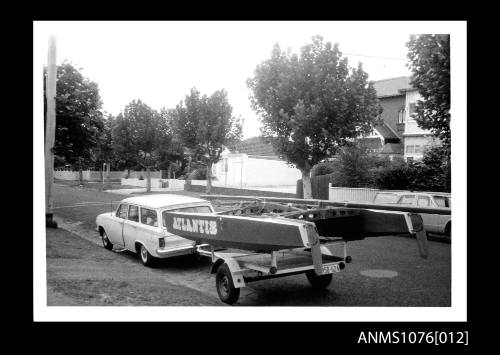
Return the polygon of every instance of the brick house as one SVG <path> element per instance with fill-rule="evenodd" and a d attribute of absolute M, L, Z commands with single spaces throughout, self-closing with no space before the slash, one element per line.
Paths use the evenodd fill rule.
<path fill-rule="evenodd" d="M 420 129 L 416 122 L 410 115 L 414 113 L 416 102 L 421 98 L 416 89 L 412 88 L 410 84 L 410 77 L 399 77 L 375 81 L 374 86 L 377 92 L 377 96 L 383 109 L 381 114 L 382 124 L 375 126 L 373 133 L 360 139 L 361 144 L 376 153 L 387 156 L 391 159 L 395 157 L 401 157 L 406 160 L 411 159 L 421 159 L 425 147 L 436 142 L 430 131 Z"/>

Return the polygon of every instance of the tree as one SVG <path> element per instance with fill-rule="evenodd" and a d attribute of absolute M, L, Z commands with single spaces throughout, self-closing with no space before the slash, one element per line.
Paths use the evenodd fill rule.
<path fill-rule="evenodd" d="M 408 66 L 412 69 L 412 75 L 410 84 L 417 89 L 423 100 L 417 100 L 415 118 L 419 126 L 424 129 L 430 129 L 433 134 L 442 141 L 443 145 L 449 149 L 451 144 L 450 113 L 450 36 L 446 34 L 427 34 L 418 36 L 412 35 L 407 45 L 409 50 L 408 55 L 410 62 Z"/>
<path fill-rule="evenodd" d="M 314 36 L 311 43 L 302 47 L 300 55 L 292 54 L 290 50 L 282 51 L 277 43 L 274 47 L 270 58 L 257 66 L 253 78 L 248 79 L 247 83 L 252 92 L 250 99 L 253 108 L 257 113 L 263 126 L 261 130 L 264 137 L 273 137 L 272 144 L 279 155 L 302 172 L 304 198 L 311 198 L 310 170 L 313 166 L 324 159 L 335 154 L 340 147 L 345 145 L 358 135 L 370 133 L 381 111 L 373 84 L 367 81 L 368 76 L 363 70 L 360 63 L 357 68 L 349 69 L 347 58 L 343 58 L 336 43 L 333 47 L 330 42 L 324 43 L 321 36 Z"/>
<path fill-rule="evenodd" d="M 219 90 L 215 92 L 210 96 L 205 95 L 201 96 L 200 92 L 193 88 L 183 101 L 178 104 L 175 109 L 169 110 L 169 118 L 171 123 L 183 144 L 188 148 L 194 152 L 195 157 L 203 162 L 207 164 L 207 183 L 206 192 L 210 194 L 212 183 L 212 176 L 211 172 L 213 164 L 220 160 L 224 146 L 230 146 L 240 139 L 241 135 L 241 127 L 240 120 L 232 116 L 232 108 L 227 99 L 227 94 L 225 90 Z"/>
<path fill-rule="evenodd" d="M 113 141 L 113 146 L 116 154 L 129 170 L 137 164 L 146 169 L 147 183 L 147 191 L 149 192 L 151 188 L 151 182 L 150 169 L 158 166 L 160 152 L 168 141 L 168 130 L 166 122 L 159 113 L 140 100 L 134 100 L 125 107 L 123 114 L 121 113 L 117 116 L 116 123 L 112 131 Z"/>
<path fill-rule="evenodd" d="M 101 169 L 104 163 L 109 164 L 115 165 L 115 157 L 112 145 L 112 128 L 114 124 L 115 119 L 111 114 L 107 118 L 103 119 L 102 130 L 98 132 L 96 145 L 91 151 L 93 159 L 95 162 L 94 168 Z"/>
<path fill-rule="evenodd" d="M 98 141 L 98 137 L 103 128 L 103 116 L 101 110 L 102 102 L 100 97 L 97 83 L 93 82 L 86 78 L 71 64 L 67 62 L 63 62 L 57 69 L 56 104 L 56 132 L 55 139 L 54 154 L 60 157 L 68 164 L 76 165 L 80 172 L 80 181 L 82 178 L 82 169 L 92 164 L 92 148 L 96 146 Z M 44 70 L 44 83 L 46 79 L 46 70 Z M 44 120 L 46 120 L 45 113 Z"/>

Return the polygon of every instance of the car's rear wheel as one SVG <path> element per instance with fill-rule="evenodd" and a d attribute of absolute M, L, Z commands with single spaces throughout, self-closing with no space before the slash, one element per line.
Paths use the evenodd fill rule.
<path fill-rule="evenodd" d="M 139 248 L 139 254 L 141 261 L 143 264 L 144 265 L 150 267 L 154 265 L 155 263 L 155 259 L 147 250 L 144 245 L 141 244 Z"/>
<path fill-rule="evenodd" d="M 105 231 L 106 230 L 102 230 L 101 237 L 103 245 L 104 248 L 108 250 L 112 250 L 113 249 L 113 245 L 110 241 Z"/>

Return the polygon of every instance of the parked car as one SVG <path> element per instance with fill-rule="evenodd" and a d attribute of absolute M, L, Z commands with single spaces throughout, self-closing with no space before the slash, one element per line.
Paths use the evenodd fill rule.
<path fill-rule="evenodd" d="M 419 207 L 426 207 L 435 208 L 433 207 L 447 208 L 451 209 L 451 194 L 447 193 L 427 192 L 390 191 L 385 192 L 378 192 L 372 202 L 382 204 L 394 204 L 409 205 Z M 421 213 L 425 228 L 428 233 L 433 233 L 443 235 L 449 240 L 451 240 L 451 215 L 447 215 L 429 214 Z"/>
<path fill-rule="evenodd" d="M 116 246 L 138 253 L 143 264 L 147 266 L 152 266 L 158 258 L 165 258 L 194 253 L 196 242 L 178 236 L 167 232 L 165 224 L 164 211 L 173 212 L 177 211 L 201 213 L 216 213 L 209 201 L 180 195 L 162 194 L 132 197 L 122 200 L 115 211 L 98 215 L 96 219 L 96 229 L 100 234 L 104 248 L 111 250 Z"/>

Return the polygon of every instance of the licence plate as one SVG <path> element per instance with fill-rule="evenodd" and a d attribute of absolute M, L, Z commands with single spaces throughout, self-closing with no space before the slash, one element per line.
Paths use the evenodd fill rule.
<path fill-rule="evenodd" d="M 330 274 L 335 272 L 339 272 L 340 270 L 338 264 L 330 264 L 328 265 L 323 265 L 322 268 L 323 268 L 322 273 L 325 274 Z"/>

